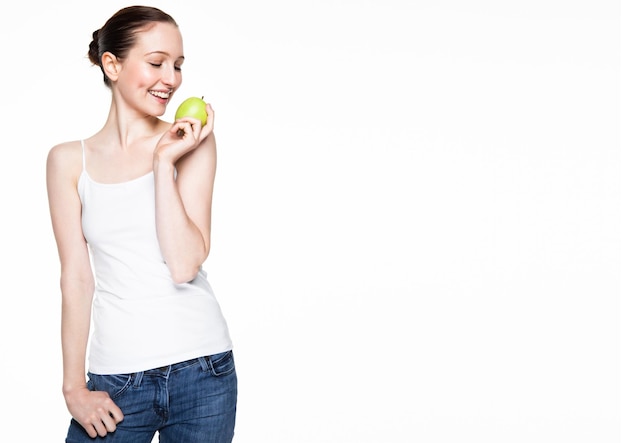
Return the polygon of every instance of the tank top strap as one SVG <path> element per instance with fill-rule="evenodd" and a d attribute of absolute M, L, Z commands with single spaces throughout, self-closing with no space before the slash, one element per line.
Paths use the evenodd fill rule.
<path fill-rule="evenodd" d="M 82 166 L 83 172 L 86 168 L 86 161 L 85 156 L 86 156 L 84 140 L 82 139 L 79 141 L 81 142 L 82 152 Z"/>

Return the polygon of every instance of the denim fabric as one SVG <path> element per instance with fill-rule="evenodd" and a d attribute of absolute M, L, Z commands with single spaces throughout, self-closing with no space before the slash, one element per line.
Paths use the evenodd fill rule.
<path fill-rule="evenodd" d="M 118 443 L 150 443 L 157 431 L 160 443 L 229 443 L 233 440 L 237 398 L 237 378 L 232 350 L 223 353 L 191 360 L 160 368 L 137 373 L 118 375 L 97 375 L 89 373 L 88 386 L 90 390 L 106 391 L 124 414 L 124 420 L 117 425 L 116 431 L 103 437 L 90 438 L 78 422 L 72 419 L 65 443 L 99 442 Z"/>

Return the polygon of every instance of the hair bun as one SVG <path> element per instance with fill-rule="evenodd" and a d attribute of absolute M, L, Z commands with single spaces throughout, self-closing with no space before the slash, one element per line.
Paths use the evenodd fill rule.
<path fill-rule="evenodd" d="M 92 40 L 89 45 L 88 57 L 93 64 L 98 66 L 102 63 L 100 62 L 99 49 L 99 44 L 98 40 L 100 30 L 98 29 L 92 33 Z"/>

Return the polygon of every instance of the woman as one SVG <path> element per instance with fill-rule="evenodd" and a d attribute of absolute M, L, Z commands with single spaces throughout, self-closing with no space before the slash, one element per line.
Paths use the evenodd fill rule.
<path fill-rule="evenodd" d="M 160 119 L 182 80 L 181 68 L 184 58 L 181 33 L 173 17 L 156 8 L 137 6 L 120 9 L 94 34 L 88 50 L 91 62 L 100 67 L 111 93 L 110 112 L 102 128 L 89 138 L 54 145 L 47 157 L 47 184 L 51 218 L 61 264 L 63 379 L 63 395 L 72 418 L 66 441 L 150 442 L 157 431 L 161 442 L 232 442 L 234 431 L 237 393 L 237 381 L 228 328 L 202 266 L 209 253 L 212 197 L 216 165 L 216 144 L 213 132 L 214 112 L 207 104 L 207 124 L 188 116 L 170 124 Z"/>

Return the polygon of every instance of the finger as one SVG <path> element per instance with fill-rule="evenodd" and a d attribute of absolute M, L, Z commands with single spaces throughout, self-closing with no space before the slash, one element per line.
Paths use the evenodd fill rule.
<path fill-rule="evenodd" d="M 94 438 L 98 436 L 98 432 L 94 426 L 88 425 L 87 426 L 83 426 L 83 427 L 89 436 L 89 437 Z"/>
<path fill-rule="evenodd" d="M 109 414 L 115 422 L 116 424 L 119 423 L 124 420 L 124 416 L 122 411 L 117 405 L 113 404 L 110 408 L 110 412 Z"/>
<path fill-rule="evenodd" d="M 214 127 L 214 120 L 215 114 L 210 104 L 207 104 L 206 108 L 207 112 L 207 121 L 203 128 L 202 129 L 201 137 L 202 141 L 204 139 L 213 131 Z"/>
<path fill-rule="evenodd" d="M 190 122 L 181 120 L 175 123 L 170 130 L 172 134 L 176 134 L 179 137 L 184 137 L 189 134 L 192 134 L 193 132 L 192 124 Z"/>
<path fill-rule="evenodd" d="M 93 427 L 95 431 L 98 436 L 103 437 L 107 435 L 107 429 L 103 422 L 100 420 L 95 420 L 92 424 Z"/>
<path fill-rule="evenodd" d="M 185 122 L 188 123 L 194 137 L 195 139 L 199 135 L 201 128 L 201 120 L 190 117 L 185 117 Z"/>
<path fill-rule="evenodd" d="M 174 125 L 184 125 L 175 131 L 177 135 L 182 136 L 188 134 L 193 134 L 195 138 L 199 137 L 201 129 L 201 124 L 200 120 L 190 117 L 185 117 L 178 120 Z M 184 134 L 180 133 L 184 130 Z"/>
<path fill-rule="evenodd" d="M 104 410 L 100 413 L 99 420 L 97 418 L 93 423 L 98 435 L 103 436 L 107 434 L 116 430 L 117 426 L 116 425 L 121 421 L 116 418 L 121 415 L 121 410 L 114 405 L 111 409 L 115 411 L 115 412 L 108 410 Z"/>
<path fill-rule="evenodd" d="M 175 124 L 182 123 L 187 123 L 191 125 L 192 126 L 196 126 L 196 125 L 200 126 L 201 123 L 200 120 L 192 117 L 184 117 L 177 120 L 176 120 Z"/>
<path fill-rule="evenodd" d="M 102 421 L 103 424 L 106 429 L 107 432 L 114 432 L 116 429 L 116 424 L 118 423 L 114 418 L 113 416 L 109 414 Z"/>
<path fill-rule="evenodd" d="M 212 127 L 213 125 L 215 113 L 210 103 L 207 103 L 206 107 L 207 117 L 207 121 L 206 126 L 210 126 Z"/>

